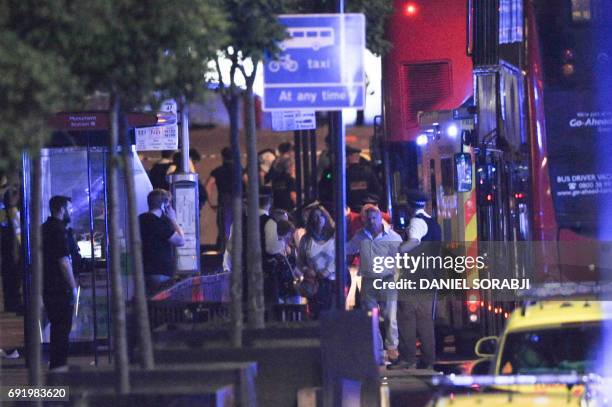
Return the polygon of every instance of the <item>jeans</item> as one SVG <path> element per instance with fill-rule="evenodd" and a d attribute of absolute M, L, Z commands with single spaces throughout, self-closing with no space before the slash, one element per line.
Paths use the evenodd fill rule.
<path fill-rule="evenodd" d="M 384 343 L 386 349 L 397 349 L 399 340 L 398 334 L 397 313 L 397 290 L 376 290 L 373 284 L 375 279 L 363 277 L 361 288 L 361 307 L 367 311 L 380 306 L 380 312 L 384 319 L 385 338 Z M 378 331 L 379 345 L 379 351 L 383 354 L 382 344 L 383 342 L 380 330 L 377 323 L 376 326 Z M 395 276 L 391 275 L 386 277 L 382 278 L 383 282 L 393 282 Z"/>
<path fill-rule="evenodd" d="M 72 317 L 74 310 L 74 306 L 70 304 L 70 300 L 66 294 L 45 295 L 43 299 L 48 318 L 50 322 L 50 369 L 66 365 L 69 351 L 69 336 L 72 326 Z"/>
<path fill-rule="evenodd" d="M 218 232 L 216 243 L 217 249 L 221 252 L 225 251 L 226 243 L 229 238 L 233 215 L 232 212 L 232 202 L 231 195 L 221 194 L 218 197 L 218 204 L 216 216 L 216 221 Z"/>

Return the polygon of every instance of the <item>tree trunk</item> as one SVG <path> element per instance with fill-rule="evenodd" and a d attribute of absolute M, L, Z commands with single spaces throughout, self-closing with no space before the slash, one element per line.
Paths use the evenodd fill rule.
<path fill-rule="evenodd" d="M 142 247 L 138 216 L 133 173 L 133 157 L 131 151 L 131 144 L 125 114 L 122 119 L 120 128 L 123 139 L 123 146 L 122 151 L 127 198 L 130 250 L 132 258 L 132 266 L 134 271 L 135 287 L 135 294 L 134 303 L 135 307 L 136 327 L 138 333 L 141 363 L 142 367 L 148 370 L 153 369 L 154 365 L 153 350 L 146 295 L 142 256 Z"/>
<path fill-rule="evenodd" d="M 43 272 L 41 224 L 42 186 L 42 173 L 40 155 L 39 149 L 33 153 L 37 155 L 31 160 L 32 166 L 31 203 L 30 222 L 32 267 L 31 268 L 31 284 L 28 314 L 28 338 L 27 349 L 29 386 L 39 386 L 42 384 L 40 331 L 42 288 Z"/>
<path fill-rule="evenodd" d="M 239 125 L 239 97 L 235 90 L 232 88 L 228 106 L 230 121 L 230 141 L 234 165 L 233 178 L 232 205 L 232 212 L 233 222 L 232 226 L 231 257 L 232 266 L 231 285 L 231 299 L 232 343 L 233 347 L 242 347 L 243 314 L 242 305 L 243 290 L 242 283 L 243 274 L 242 263 L 243 240 L 242 219 L 242 174 L 241 159 L 238 123 Z"/>
<path fill-rule="evenodd" d="M 126 335 L 125 303 L 121 275 L 121 260 L 122 250 L 119 241 L 118 175 L 117 171 L 119 158 L 117 154 L 119 135 L 119 122 L 120 102 L 118 95 L 111 95 L 111 127 L 109 147 L 109 158 L 108 169 L 110 241 L 112 305 L 113 317 L 112 323 L 114 344 L 116 380 L 115 387 L 118 394 L 126 394 L 130 391 L 129 374 L 129 366 Z"/>
<path fill-rule="evenodd" d="M 247 84 L 245 99 L 246 134 L 247 156 L 248 190 L 247 200 L 248 204 L 247 215 L 247 240 L 248 278 L 249 284 L 248 295 L 249 327 L 260 329 L 265 327 L 264 316 L 265 310 L 263 290 L 263 280 L 262 259 L 261 240 L 259 216 L 259 182 L 258 161 L 254 104 L 252 84 Z"/>

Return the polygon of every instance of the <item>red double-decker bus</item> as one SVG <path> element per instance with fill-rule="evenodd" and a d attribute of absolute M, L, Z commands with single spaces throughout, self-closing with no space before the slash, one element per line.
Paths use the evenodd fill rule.
<path fill-rule="evenodd" d="M 598 280 L 601 267 L 601 242 L 612 234 L 612 104 L 612 0 L 491 0 L 447 1 L 395 1 L 396 11 L 387 32 L 394 49 L 384 60 L 385 150 L 388 156 L 388 188 L 393 210 L 399 208 L 405 188 L 420 187 L 428 191 L 432 198 L 430 210 L 442 227 L 444 241 L 464 240 L 470 250 L 483 251 L 470 242 L 509 242 L 496 256 L 507 257 L 508 272 L 516 276 L 556 282 Z M 499 332 L 511 304 L 497 302 L 491 292 L 468 293 L 459 314 L 456 307 L 450 307 L 451 325 L 460 330 L 473 327 L 482 334 Z M 458 185 L 466 173 L 460 174 L 457 157 L 462 152 L 470 160 L 460 159 L 464 169 L 469 161 L 472 186 Z"/>
<path fill-rule="evenodd" d="M 384 138 L 383 157 L 386 165 L 387 203 L 394 214 L 394 225 L 401 228 L 407 220 L 401 210 L 406 190 L 419 187 L 428 189 L 423 181 L 426 176 L 440 174 L 440 162 L 432 162 L 432 169 L 428 167 L 429 161 L 424 162 L 421 148 L 416 141 L 421 131 L 419 112 L 457 108 L 470 100 L 473 92 L 472 73 L 472 62 L 466 51 L 467 27 L 466 23 L 467 9 L 466 2 L 453 0 L 416 0 L 402 1 L 394 0 L 395 12 L 386 26 L 386 37 L 392 44 L 391 50 L 383 59 Z M 471 324 L 478 328 L 479 320 L 470 324 L 468 307 L 464 301 L 450 303 L 440 296 L 437 306 L 437 328 L 439 351 L 443 345 L 443 336 L 448 333 L 456 333 L 456 343 L 466 347 L 459 350 L 464 353 L 471 352 L 473 341 L 457 338 Z M 445 215 L 438 212 L 435 190 L 432 195 L 433 203 L 429 210 L 443 226 L 444 239 L 447 243 L 457 238 L 449 230 Z M 460 226 L 454 225 L 453 230 Z"/>

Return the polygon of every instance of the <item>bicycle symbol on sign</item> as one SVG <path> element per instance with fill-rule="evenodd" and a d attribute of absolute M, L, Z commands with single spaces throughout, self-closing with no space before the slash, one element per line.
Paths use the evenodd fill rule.
<path fill-rule="evenodd" d="M 298 62 L 292 59 L 290 55 L 286 54 L 286 55 L 282 56 L 277 60 L 269 61 L 268 67 L 271 72 L 278 72 L 281 67 L 286 70 L 290 72 L 296 72 L 298 68 Z"/>

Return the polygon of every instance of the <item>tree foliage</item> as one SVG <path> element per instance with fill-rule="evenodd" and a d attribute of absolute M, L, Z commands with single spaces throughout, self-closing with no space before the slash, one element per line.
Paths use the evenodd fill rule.
<path fill-rule="evenodd" d="M 44 129 L 50 114 L 63 108 L 78 95 L 78 87 L 67 66 L 65 59 L 52 48 L 47 48 L 41 44 L 41 39 L 53 36 L 53 32 L 46 30 L 60 14 L 54 4 L 40 4 L 30 15 L 28 19 L 34 24 L 30 25 L 16 12 L 21 4 L 2 0 L 0 4 L 0 79 L 0 149 L 0 172 L 17 170 L 22 150 L 36 150 L 43 142 L 47 134 Z"/>
<path fill-rule="evenodd" d="M 90 0 L 84 5 L 74 4 L 74 12 L 78 17 L 75 22 L 70 63 L 75 74 L 84 80 L 85 87 L 89 92 L 98 91 L 117 93 L 126 107 L 132 107 L 148 103 L 153 94 L 191 97 L 201 89 L 207 61 L 218 47 L 224 31 L 224 16 L 212 1 L 199 1 L 177 0 L 172 2 L 157 0 Z"/>

